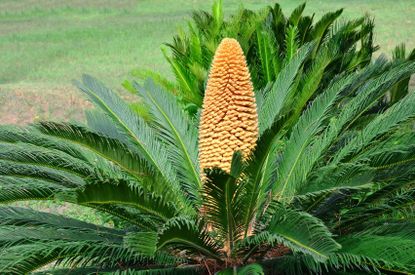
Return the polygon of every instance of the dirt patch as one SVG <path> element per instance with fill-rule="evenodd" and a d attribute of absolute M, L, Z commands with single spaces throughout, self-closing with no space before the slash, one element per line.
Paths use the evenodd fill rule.
<path fill-rule="evenodd" d="M 68 86 L 44 87 L 26 85 L 10 86 L 0 86 L 0 124 L 14 124 L 23 125 L 38 120 L 61 120 L 68 121 L 73 120 L 80 121 L 84 121 L 84 110 L 91 106 L 82 95 L 73 87 Z"/>

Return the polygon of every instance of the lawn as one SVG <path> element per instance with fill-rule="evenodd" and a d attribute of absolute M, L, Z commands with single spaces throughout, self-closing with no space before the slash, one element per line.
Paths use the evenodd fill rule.
<path fill-rule="evenodd" d="M 0 8 L 0 123 L 15 123 L 22 124 L 38 119 L 82 119 L 82 109 L 89 106 L 72 86 L 71 81 L 79 78 L 82 73 L 88 73 L 98 77 L 113 88 L 121 90 L 120 84 L 133 68 L 145 68 L 159 71 L 169 76 L 169 70 L 160 50 L 161 43 L 170 41 L 174 33 L 186 26 L 185 21 L 194 9 L 210 9 L 211 2 L 199 0 L 182 0 L 172 1 L 164 0 L 116 1 L 78 0 L 68 1 L 46 0 L 39 1 L 27 0 L 1 0 Z M 406 43 L 408 48 L 415 48 L 415 5 L 413 0 L 377 0 L 352 0 L 332 1 L 310 0 L 305 13 L 315 12 L 317 17 L 325 12 L 345 7 L 344 17 L 353 18 L 367 13 L 375 18 L 376 28 L 376 41 L 382 47 L 380 52 L 388 54 L 394 46 L 400 43 Z M 258 9 L 275 2 L 266 0 L 251 0 L 247 1 L 225 0 L 225 11 L 228 16 L 242 5 L 248 8 Z M 303 1 L 284 0 L 279 2 L 285 11 L 290 11 Z"/>

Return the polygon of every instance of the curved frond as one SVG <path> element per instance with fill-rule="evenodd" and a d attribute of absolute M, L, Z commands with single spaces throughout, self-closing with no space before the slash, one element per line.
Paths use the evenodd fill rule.
<path fill-rule="evenodd" d="M 63 123 L 51 122 L 41 122 L 34 126 L 45 134 L 56 138 L 61 141 L 68 142 L 85 150 L 91 151 L 96 159 L 96 154 L 117 166 L 129 173 L 136 176 L 143 176 L 143 173 L 149 173 L 148 169 L 143 165 L 143 161 L 138 154 L 138 153 L 119 141 L 99 134 L 84 126 L 62 122 Z M 95 159 L 90 159 L 92 163 Z"/>
<path fill-rule="evenodd" d="M 264 131 L 270 128 L 279 117 L 282 109 L 287 100 L 291 88 L 301 66 L 310 53 L 314 45 L 312 43 L 302 47 L 294 57 L 281 71 L 267 94 L 263 95 L 264 99 L 262 104 L 258 106 L 258 117 L 260 136 L 264 133 Z M 258 100 L 258 102 L 262 102 L 262 100 Z"/>
<path fill-rule="evenodd" d="M 198 223 L 186 217 L 177 217 L 168 221 L 161 229 L 158 236 L 159 236 L 158 249 L 162 249 L 163 247 L 170 246 L 188 251 L 194 256 L 196 256 L 200 253 L 217 260 L 221 261 L 219 249 L 218 249 L 217 245 L 204 229 L 204 225 L 202 223 Z"/>
<path fill-rule="evenodd" d="M 280 243 L 294 251 L 310 255 L 316 262 L 323 262 L 329 258 L 331 254 L 342 248 L 333 238 L 333 236 L 325 225 L 318 219 L 307 213 L 293 210 L 280 206 L 276 206 L 273 211 L 269 212 L 273 214 L 271 219 L 264 229 L 260 231 L 255 235 L 246 240 L 247 244 L 254 245 L 260 244 L 273 245 Z"/>
<path fill-rule="evenodd" d="M 150 109 L 150 112 L 153 116 L 153 121 L 161 139 L 167 144 L 168 156 L 174 165 L 182 182 L 187 185 L 186 191 L 197 199 L 199 190 L 201 183 L 197 158 L 198 157 L 197 140 L 197 135 L 195 126 L 187 118 L 182 110 L 182 108 L 178 103 L 176 98 L 155 85 L 151 80 L 147 80 L 142 88 L 136 82 L 135 87 L 139 94 Z"/>
<path fill-rule="evenodd" d="M 415 116 L 415 97 L 414 93 L 412 93 L 394 105 L 383 113 L 378 116 L 372 121 L 354 138 L 347 143 L 344 147 L 339 150 L 332 162 L 337 163 L 347 156 L 353 152 L 354 153 L 359 152 L 360 149 L 368 145 L 372 140 L 381 135 L 389 131 L 401 123 Z"/>
<path fill-rule="evenodd" d="M 185 198 L 179 195 L 180 186 L 178 184 L 174 173 L 166 155 L 163 153 L 164 147 L 157 139 L 153 130 L 141 119 L 137 116 L 121 98 L 98 81 L 90 76 L 84 76 L 83 83 L 77 83 L 77 85 L 89 98 L 89 99 L 109 117 L 119 132 L 123 134 L 127 138 L 128 146 L 131 146 L 140 152 L 141 156 L 149 163 L 156 173 L 162 175 L 171 190 L 178 196 L 177 199 L 183 201 L 184 205 Z"/>
<path fill-rule="evenodd" d="M 115 204 L 131 206 L 163 220 L 167 220 L 175 215 L 177 211 L 174 206 L 167 202 L 163 197 L 157 196 L 149 192 L 144 190 L 138 186 L 130 184 L 127 182 L 120 180 L 119 181 L 110 183 L 97 181 L 95 184 L 89 184 L 80 189 L 76 193 L 76 201 L 80 204 L 98 204 L 96 205 L 105 204 Z"/>
<path fill-rule="evenodd" d="M 282 161 L 278 168 L 278 182 L 274 184 L 273 191 L 274 196 L 290 200 L 291 196 L 293 195 L 303 182 L 314 161 L 309 161 L 305 158 L 307 146 L 312 142 L 316 134 L 321 131 L 322 125 L 333 105 L 340 94 L 349 87 L 353 79 L 353 74 L 335 82 L 324 92 L 316 98 L 308 109 L 304 112 L 295 126 L 294 126 L 285 148 L 282 154 Z M 317 156 L 309 156 L 312 158 Z"/>
<path fill-rule="evenodd" d="M 236 240 L 242 235 L 241 221 L 242 211 L 238 211 L 243 207 L 238 195 L 238 185 L 237 181 L 242 172 L 242 155 L 239 153 L 235 153 L 233 157 L 230 174 L 218 169 L 208 170 L 207 173 L 207 179 L 204 185 L 202 210 L 204 213 L 206 220 L 215 231 L 219 237 L 225 240 L 225 249 L 227 254 L 231 256 Z"/>

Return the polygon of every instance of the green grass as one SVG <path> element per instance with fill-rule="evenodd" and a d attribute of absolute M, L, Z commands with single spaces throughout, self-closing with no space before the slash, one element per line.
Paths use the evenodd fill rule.
<path fill-rule="evenodd" d="M 210 9 L 212 2 L 200 0 L 143 0 L 105 1 L 89 0 L 62 1 L 46 0 L 41 1 L 23 0 L 1 0 L 0 8 L 0 123 L 25 123 L 37 118 L 69 118 L 82 119 L 81 110 L 86 105 L 71 85 L 71 80 L 79 78 L 82 73 L 89 73 L 101 79 L 113 88 L 120 89 L 119 83 L 126 78 L 131 70 L 138 67 L 159 71 L 170 76 L 168 66 L 160 52 L 160 45 L 171 40 L 173 34 L 180 28 L 186 26 L 185 21 L 193 9 Z M 410 48 L 415 47 L 415 6 L 412 0 L 365 0 L 340 0 L 336 1 L 324 0 L 310 0 L 306 9 L 307 13 L 315 12 L 317 17 L 325 12 L 345 7 L 344 16 L 348 18 L 357 17 L 367 13 L 375 17 L 376 27 L 376 41 L 381 47 L 381 52 L 388 53 L 397 44 L 404 42 Z M 267 0 L 225 0 L 225 11 L 227 15 L 238 9 L 242 4 L 248 8 L 257 9 L 276 2 Z M 280 2 L 285 11 L 290 11 L 303 1 L 284 0 Z"/>

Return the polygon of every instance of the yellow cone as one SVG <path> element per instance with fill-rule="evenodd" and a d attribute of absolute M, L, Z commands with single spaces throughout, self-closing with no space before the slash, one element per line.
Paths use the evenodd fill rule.
<path fill-rule="evenodd" d="M 244 157 L 247 157 L 255 147 L 258 136 L 258 120 L 254 93 L 250 75 L 243 52 L 237 40 L 228 38 L 224 38 L 221 42 L 216 51 L 211 67 L 204 98 L 199 133 L 199 159 L 201 171 L 207 168 L 219 167 L 225 171 L 230 172 L 232 156 L 235 151 L 241 151 Z"/>

